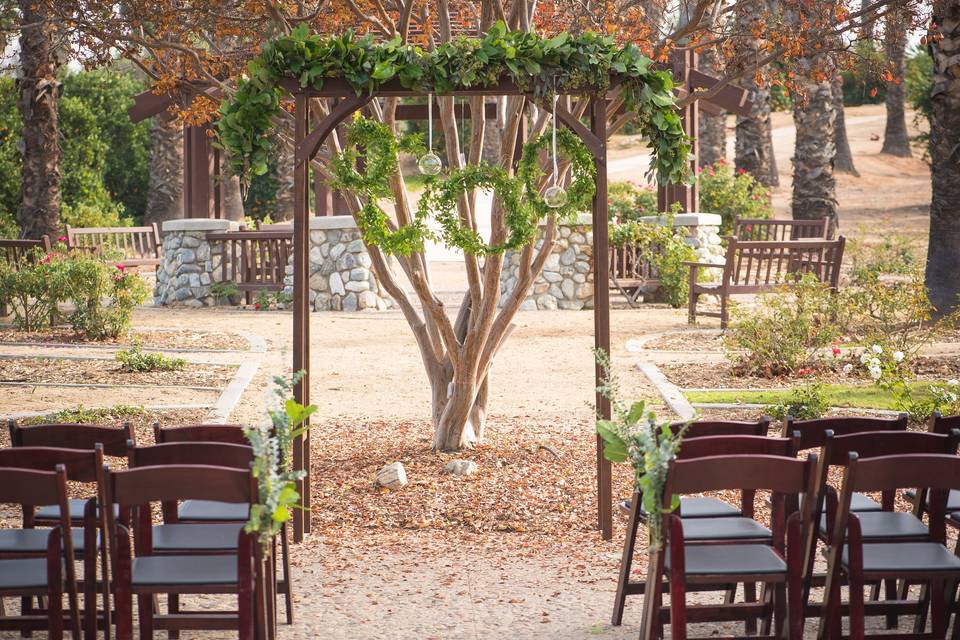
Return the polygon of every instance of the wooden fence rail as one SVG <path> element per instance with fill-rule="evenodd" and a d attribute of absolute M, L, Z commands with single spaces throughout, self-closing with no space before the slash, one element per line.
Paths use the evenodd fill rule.
<path fill-rule="evenodd" d="M 660 286 L 660 276 L 652 262 L 650 253 L 631 243 L 620 246 L 611 245 L 609 249 L 609 264 L 610 282 L 627 300 L 631 307 L 635 307 L 641 296 L 652 293 Z"/>
<path fill-rule="evenodd" d="M 206 237 L 211 244 L 211 249 L 216 251 L 215 245 L 222 244 L 221 281 L 234 283 L 239 290 L 245 293 L 247 303 L 252 303 L 254 292 L 265 291 L 283 291 L 286 267 L 292 254 L 293 240 L 292 231 L 280 230 L 270 231 L 232 231 L 208 233 Z"/>

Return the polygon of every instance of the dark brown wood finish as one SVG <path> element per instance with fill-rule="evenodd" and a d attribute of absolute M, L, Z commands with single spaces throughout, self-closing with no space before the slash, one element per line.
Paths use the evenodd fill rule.
<path fill-rule="evenodd" d="M 171 427 L 162 427 L 159 422 L 154 424 L 154 437 L 157 444 L 180 442 L 221 442 L 242 445 L 248 445 L 249 443 L 244 434 L 244 426 L 236 424 L 202 424 Z"/>
<path fill-rule="evenodd" d="M 213 245 L 220 245 L 224 258 L 221 263 L 221 281 L 234 283 L 238 290 L 245 293 L 248 304 L 252 302 L 254 292 L 265 291 L 283 291 L 284 285 L 285 271 L 293 250 L 293 228 L 281 229 L 271 230 L 211 232 L 205 237 Z"/>
<path fill-rule="evenodd" d="M 829 227 L 826 219 L 808 220 L 752 219 L 742 219 L 738 217 L 735 221 L 732 236 L 743 241 L 795 241 L 805 239 L 829 239 Z"/>

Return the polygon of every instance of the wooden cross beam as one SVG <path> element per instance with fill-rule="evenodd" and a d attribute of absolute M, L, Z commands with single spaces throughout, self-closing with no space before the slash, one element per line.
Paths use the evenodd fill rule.
<path fill-rule="evenodd" d="M 690 168 L 694 176 L 699 166 L 699 113 L 701 109 L 711 115 L 719 115 L 726 112 L 747 117 L 751 112 L 752 104 L 748 91 L 735 85 L 727 85 L 708 99 L 697 99 L 681 109 L 681 115 L 684 131 L 692 140 Z M 670 67 L 673 73 L 678 96 L 685 97 L 711 90 L 720 80 L 697 69 L 698 57 L 695 51 L 688 49 L 677 49 L 671 55 Z M 699 195 L 696 182 L 686 185 L 658 184 L 658 211 L 668 211 L 675 203 L 679 203 L 683 212 L 697 212 L 699 208 Z"/>

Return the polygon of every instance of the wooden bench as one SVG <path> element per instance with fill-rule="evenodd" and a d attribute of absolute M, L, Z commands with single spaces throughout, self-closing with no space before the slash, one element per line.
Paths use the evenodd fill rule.
<path fill-rule="evenodd" d="M 20 264 L 31 262 L 35 259 L 37 250 L 47 252 L 51 251 L 51 244 L 48 236 L 44 235 L 39 239 L 14 239 L 0 238 L 0 259 L 6 262 L 15 271 Z M 0 316 L 6 317 L 9 312 L 8 301 L 0 299 Z"/>
<path fill-rule="evenodd" d="M 252 301 L 254 291 L 283 291 L 286 268 L 293 250 L 293 236 L 292 225 L 284 229 L 261 231 L 229 231 L 208 233 L 206 237 L 211 244 L 222 243 L 223 247 L 221 266 L 221 281 L 234 283 L 239 291 L 245 292 L 248 305 Z"/>
<path fill-rule="evenodd" d="M 733 236 L 742 241 L 794 241 L 804 239 L 828 239 L 829 226 L 828 219 L 795 220 L 750 219 L 737 218 L 734 223 Z"/>
<path fill-rule="evenodd" d="M 728 300 L 731 295 L 771 292 L 795 284 L 798 276 L 809 273 L 836 291 L 839 284 L 840 269 L 846 239 L 842 236 L 835 240 L 767 241 L 742 241 L 734 237 L 728 238 L 725 264 L 686 262 L 690 269 L 688 319 L 691 324 L 696 322 L 697 311 L 696 307 L 699 296 L 705 294 L 719 295 L 721 304 L 721 312 L 703 312 L 699 314 L 720 318 L 722 328 L 726 328 L 728 321 Z M 712 268 L 724 270 L 718 282 L 701 283 L 696 280 L 700 268 Z"/>
<path fill-rule="evenodd" d="M 162 244 L 156 223 L 147 226 L 131 227 L 101 227 L 79 228 L 66 225 L 67 248 L 89 251 L 99 255 L 105 255 L 112 250 L 123 254 L 116 262 L 126 268 L 141 267 L 155 267 L 160 265 Z"/>
<path fill-rule="evenodd" d="M 659 274 L 653 265 L 649 255 L 645 255 L 634 242 L 621 246 L 611 245 L 609 251 L 609 278 L 611 283 L 626 299 L 631 307 L 636 307 L 639 299 L 643 296 L 655 292 L 660 286 Z"/>

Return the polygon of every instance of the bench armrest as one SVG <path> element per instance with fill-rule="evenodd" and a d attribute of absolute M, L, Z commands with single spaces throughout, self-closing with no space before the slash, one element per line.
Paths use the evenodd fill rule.
<path fill-rule="evenodd" d="M 682 263 L 686 266 L 693 267 L 716 268 L 724 268 L 726 264 L 722 263 L 718 264 L 711 263 L 707 263 L 691 261 L 685 261 Z"/>

